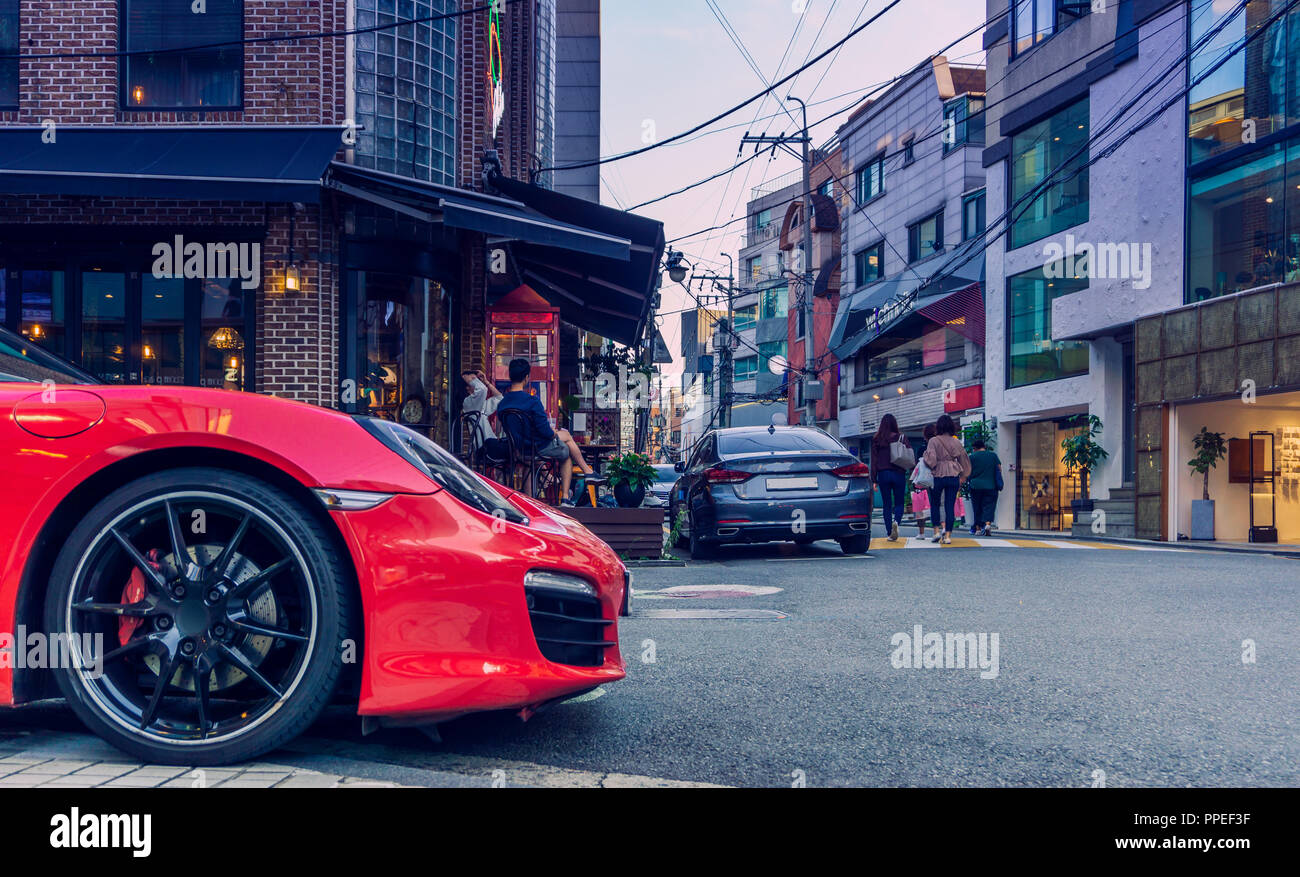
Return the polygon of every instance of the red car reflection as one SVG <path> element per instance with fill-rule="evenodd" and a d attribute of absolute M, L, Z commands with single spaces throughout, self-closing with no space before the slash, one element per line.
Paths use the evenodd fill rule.
<path fill-rule="evenodd" d="M 85 724 L 115 745 L 147 761 L 207 765 L 250 758 L 291 740 L 315 720 L 337 690 L 355 693 L 359 714 L 405 725 L 435 722 L 474 711 L 535 708 L 624 677 L 615 622 L 627 588 L 627 572 L 615 554 L 581 525 L 536 502 L 476 476 L 438 446 L 403 426 L 267 397 L 195 388 L 94 386 L 91 378 L 0 328 L 0 449 L 6 494 L 0 510 L 0 665 L 0 706 L 62 694 Z"/>

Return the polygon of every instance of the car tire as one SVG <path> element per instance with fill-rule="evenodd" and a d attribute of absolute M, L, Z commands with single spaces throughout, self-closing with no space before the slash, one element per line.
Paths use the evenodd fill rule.
<path fill-rule="evenodd" d="M 690 540 L 689 549 L 693 560 L 699 560 L 710 559 L 716 556 L 717 552 L 717 546 L 703 540 L 700 533 L 692 523 L 690 530 Z"/>
<path fill-rule="evenodd" d="M 842 550 L 845 555 L 860 555 L 868 553 L 870 546 L 870 535 L 856 535 L 854 536 L 845 537 L 837 540 Z"/>
<path fill-rule="evenodd" d="M 281 489 L 244 474 L 211 468 L 188 468 L 151 474 L 123 486 L 92 507 L 68 537 L 55 562 L 45 603 L 46 631 L 78 637 L 95 626 L 104 636 L 97 677 L 78 660 L 55 670 L 56 680 L 71 709 L 90 730 L 144 762 L 209 767 L 253 758 L 289 742 L 314 722 L 330 701 L 340 673 L 352 607 L 351 576 L 325 523 Z M 156 610 L 146 617 L 104 607 L 113 602 Z M 119 598 L 113 592 L 124 571 L 129 576 Z"/>

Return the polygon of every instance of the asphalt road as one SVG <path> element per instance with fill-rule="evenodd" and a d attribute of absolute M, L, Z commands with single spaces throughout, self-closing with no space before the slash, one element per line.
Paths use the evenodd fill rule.
<path fill-rule="evenodd" d="M 644 778 L 749 786 L 1091 786 L 1103 776 L 1106 786 L 1294 786 L 1300 783 L 1300 570 L 1295 560 L 1193 551 L 1157 552 L 980 548 L 882 552 L 850 560 L 825 543 L 798 551 L 768 545 L 728 550 L 720 561 L 637 571 L 637 614 L 620 625 L 629 678 L 579 702 L 562 704 L 524 723 L 509 714 L 471 717 L 443 725 L 439 744 L 412 730 L 387 730 L 362 739 L 346 710 L 335 710 L 294 747 L 267 760 L 303 764 L 358 775 L 357 763 L 384 764 L 383 778 L 417 783 L 431 771 L 451 771 L 481 784 L 498 775 L 511 785 L 612 784 Z M 892 638 L 920 624 L 925 632 L 998 634 L 998 671 L 894 668 Z M 722 585 L 780 589 L 748 596 L 739 589 L 682 597 L 664 589 Z M 703 617 L 715 610 L 760 610 L 762 618 Z M 23 721 L 63 725 L 55 710 Z M 1255 663 L 1243 663 L 1243 640 L 1254 641 Z"/>

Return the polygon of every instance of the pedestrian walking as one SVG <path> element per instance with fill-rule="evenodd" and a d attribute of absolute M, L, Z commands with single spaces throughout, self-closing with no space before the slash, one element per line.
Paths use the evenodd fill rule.
<path fill-rule="evenodd" d="M 915 469 L 912 478 L 914 487 L 913 498 L 913 510 L 919 530 L 917 539 L 922 540 L 927 538 L 925 522 L 927 517 L 931 518 L 936 535 L 940 532 L 935 492 L 932 483 L 928 486 L 919 483 Z M 923 437 L 928 449 L 928 444 L 935 434 L 935 425 L 927 424 L 923 431 Z M 920 461 L 916 466 L 920 469 Z"/>
<path fill-rule="evenodd" d="M 1003 488 L 1004 484 L 1001 472 L 1001 461 L 996 453 L 987 449 L 985 439 L 975 438 L 972 442 L 969 483 L 973 507 L 973 525 L 980 528 L 980 535 L 988 537 L 995 517 L 999 491 Z"/>
<path fill-rule="evenodd" d="M 952 418 L 946 414 L 939 417 L 935 424 L 935 436 L 929 440 L 923 459 L 934 475 L 935 494 L 932 498 L 932 522 L 937 530 L 931 541 L 949 545 L 955 521 L 955 507 L 960 487 L 971 474 L 971 464 L 962 442 L 956 438 L 957 427 Z M 938 503 L 942 501 L 944 516 L 942 534 L 939 533 Z"/>
<path fill-rule="evenodd" d="M 871 469 L 873 480 L 880 490 L 885 528 L 889 541 L 897 541 L 905 503 L 906 486 L 908 474 L 916 462 L 915 452 L 906 438 L 900 431 L 895 416 L 887 413 L 883 416 L 871 443 Z"/>

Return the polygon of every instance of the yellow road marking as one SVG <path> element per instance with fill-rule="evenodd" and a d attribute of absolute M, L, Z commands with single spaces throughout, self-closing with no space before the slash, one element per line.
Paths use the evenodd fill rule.
<path fill-rule="evenodd" d="M 1007 539 L 1006 541 L 1017 547 L 1024 548 L 1055 548 L 1056 546 L 1050 543 L 1036 540 L 1022 539 Z"/>

